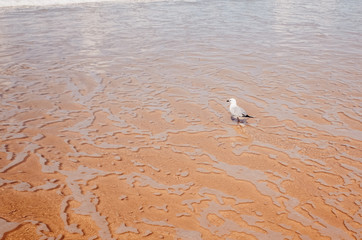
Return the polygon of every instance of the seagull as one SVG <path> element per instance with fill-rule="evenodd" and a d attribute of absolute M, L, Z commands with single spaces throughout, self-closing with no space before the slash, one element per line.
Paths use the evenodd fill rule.
<path fill-rule="evenodd" d="M 238 106 L 235 99 L 233 98 L 232 98 L 225 101 L 230 103 L 229 110 L 231 114 L 231 119 L 233 120 L 237 119 L 238 123 L 241 122 L 245 122 L 241 120 L 241 118 L 245 119 L 246 118 L 253 118 L 252 116 L 248 115 L 244 109 Z"/>

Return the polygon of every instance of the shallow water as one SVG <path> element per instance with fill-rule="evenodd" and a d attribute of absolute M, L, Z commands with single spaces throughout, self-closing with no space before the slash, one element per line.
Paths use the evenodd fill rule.
<path fill-rule="evenodd" d="M 361 185 L 362 113 L 361 108 L 362 46 L 362 5 L 357 1 L 331 1 L 316 2 L 310 1 L 196 1 L 85 4 L 50 7 L 0 8 L 0 192 L 0 235 L 7 239 L 293 239 L 361 239 Z M 246 126 L 239 126 L 229 118 L 226 100 L 233 96 L 253 117 Z"/>

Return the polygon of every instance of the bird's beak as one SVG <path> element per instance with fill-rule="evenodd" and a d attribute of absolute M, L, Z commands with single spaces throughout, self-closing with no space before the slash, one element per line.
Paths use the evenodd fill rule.
<path fill-rule="evenodd" d="M 229 100 L 226 100 L 226 102 L 229 102 Z"/>

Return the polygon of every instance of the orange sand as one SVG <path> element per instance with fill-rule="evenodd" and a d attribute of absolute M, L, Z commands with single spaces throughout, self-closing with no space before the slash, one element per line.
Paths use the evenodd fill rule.
<path fill-rule="evenodd" d="M 361 176 L 362 137 L 360 48 L 355 38 L 359 35 L 345 23 L 358 14 L 338 14 L 335 10 L 315 13 L 315 9 L 299 6 L 261 4 L 257 1 L 211 1 L 209 6 L 202 2 L 190 3 L 181 2 L 172 3 L 93 5 L 47 9 L 28 9 L 20 14 L 15 10 L 3 11 L 0 22 L 0 87 L 0 237 L 7 240 L 32 239 L 75 239 L 79 240 L 110 239 L 266 239 L 361 239 Z M 230 119 L 225 100 L 233 96 L 254 118 L 242 127 Z"/>

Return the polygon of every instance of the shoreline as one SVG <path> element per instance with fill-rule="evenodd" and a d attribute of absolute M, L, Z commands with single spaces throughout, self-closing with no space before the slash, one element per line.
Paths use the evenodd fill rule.
<path fill-rule="evenodd" d="M 304 4 L 315 7 L 315 2 L 288 2 L 288 6 L 246 1 L 212 1 L 205 5 L 203 1 L 190 4 L 183 2 L 172 4 L 145 5 L 141 8 L 130 5 L 102 4 L 95 10 L 87 5 L 71 9 L 63 8 L 17 14 L 16 10 L 4 13 L 1 18 L 0 61 L 0 233 L 4 240 L 23 239 L 237 239 L 359 239 L 361 196 L 361 109 L 359 105 L 361 68 L 351 60 L 362 56 L 354 37 L 362 33 L 348 27 L 349 20 L 340 21 L 346 16 L 357 16 L 351 7 L 351 14 L 342 14 L 347 10 L 315 12 L 315 8 L 305 8 Z M 253 117 L 244 127 L 231 121 L 226 100 L 232 97 Z M 317 23 L 300 25 L 298 21 L 306 19 Z M 321 36 L 325 36 L 323 44 L 318 45 Z"/>

